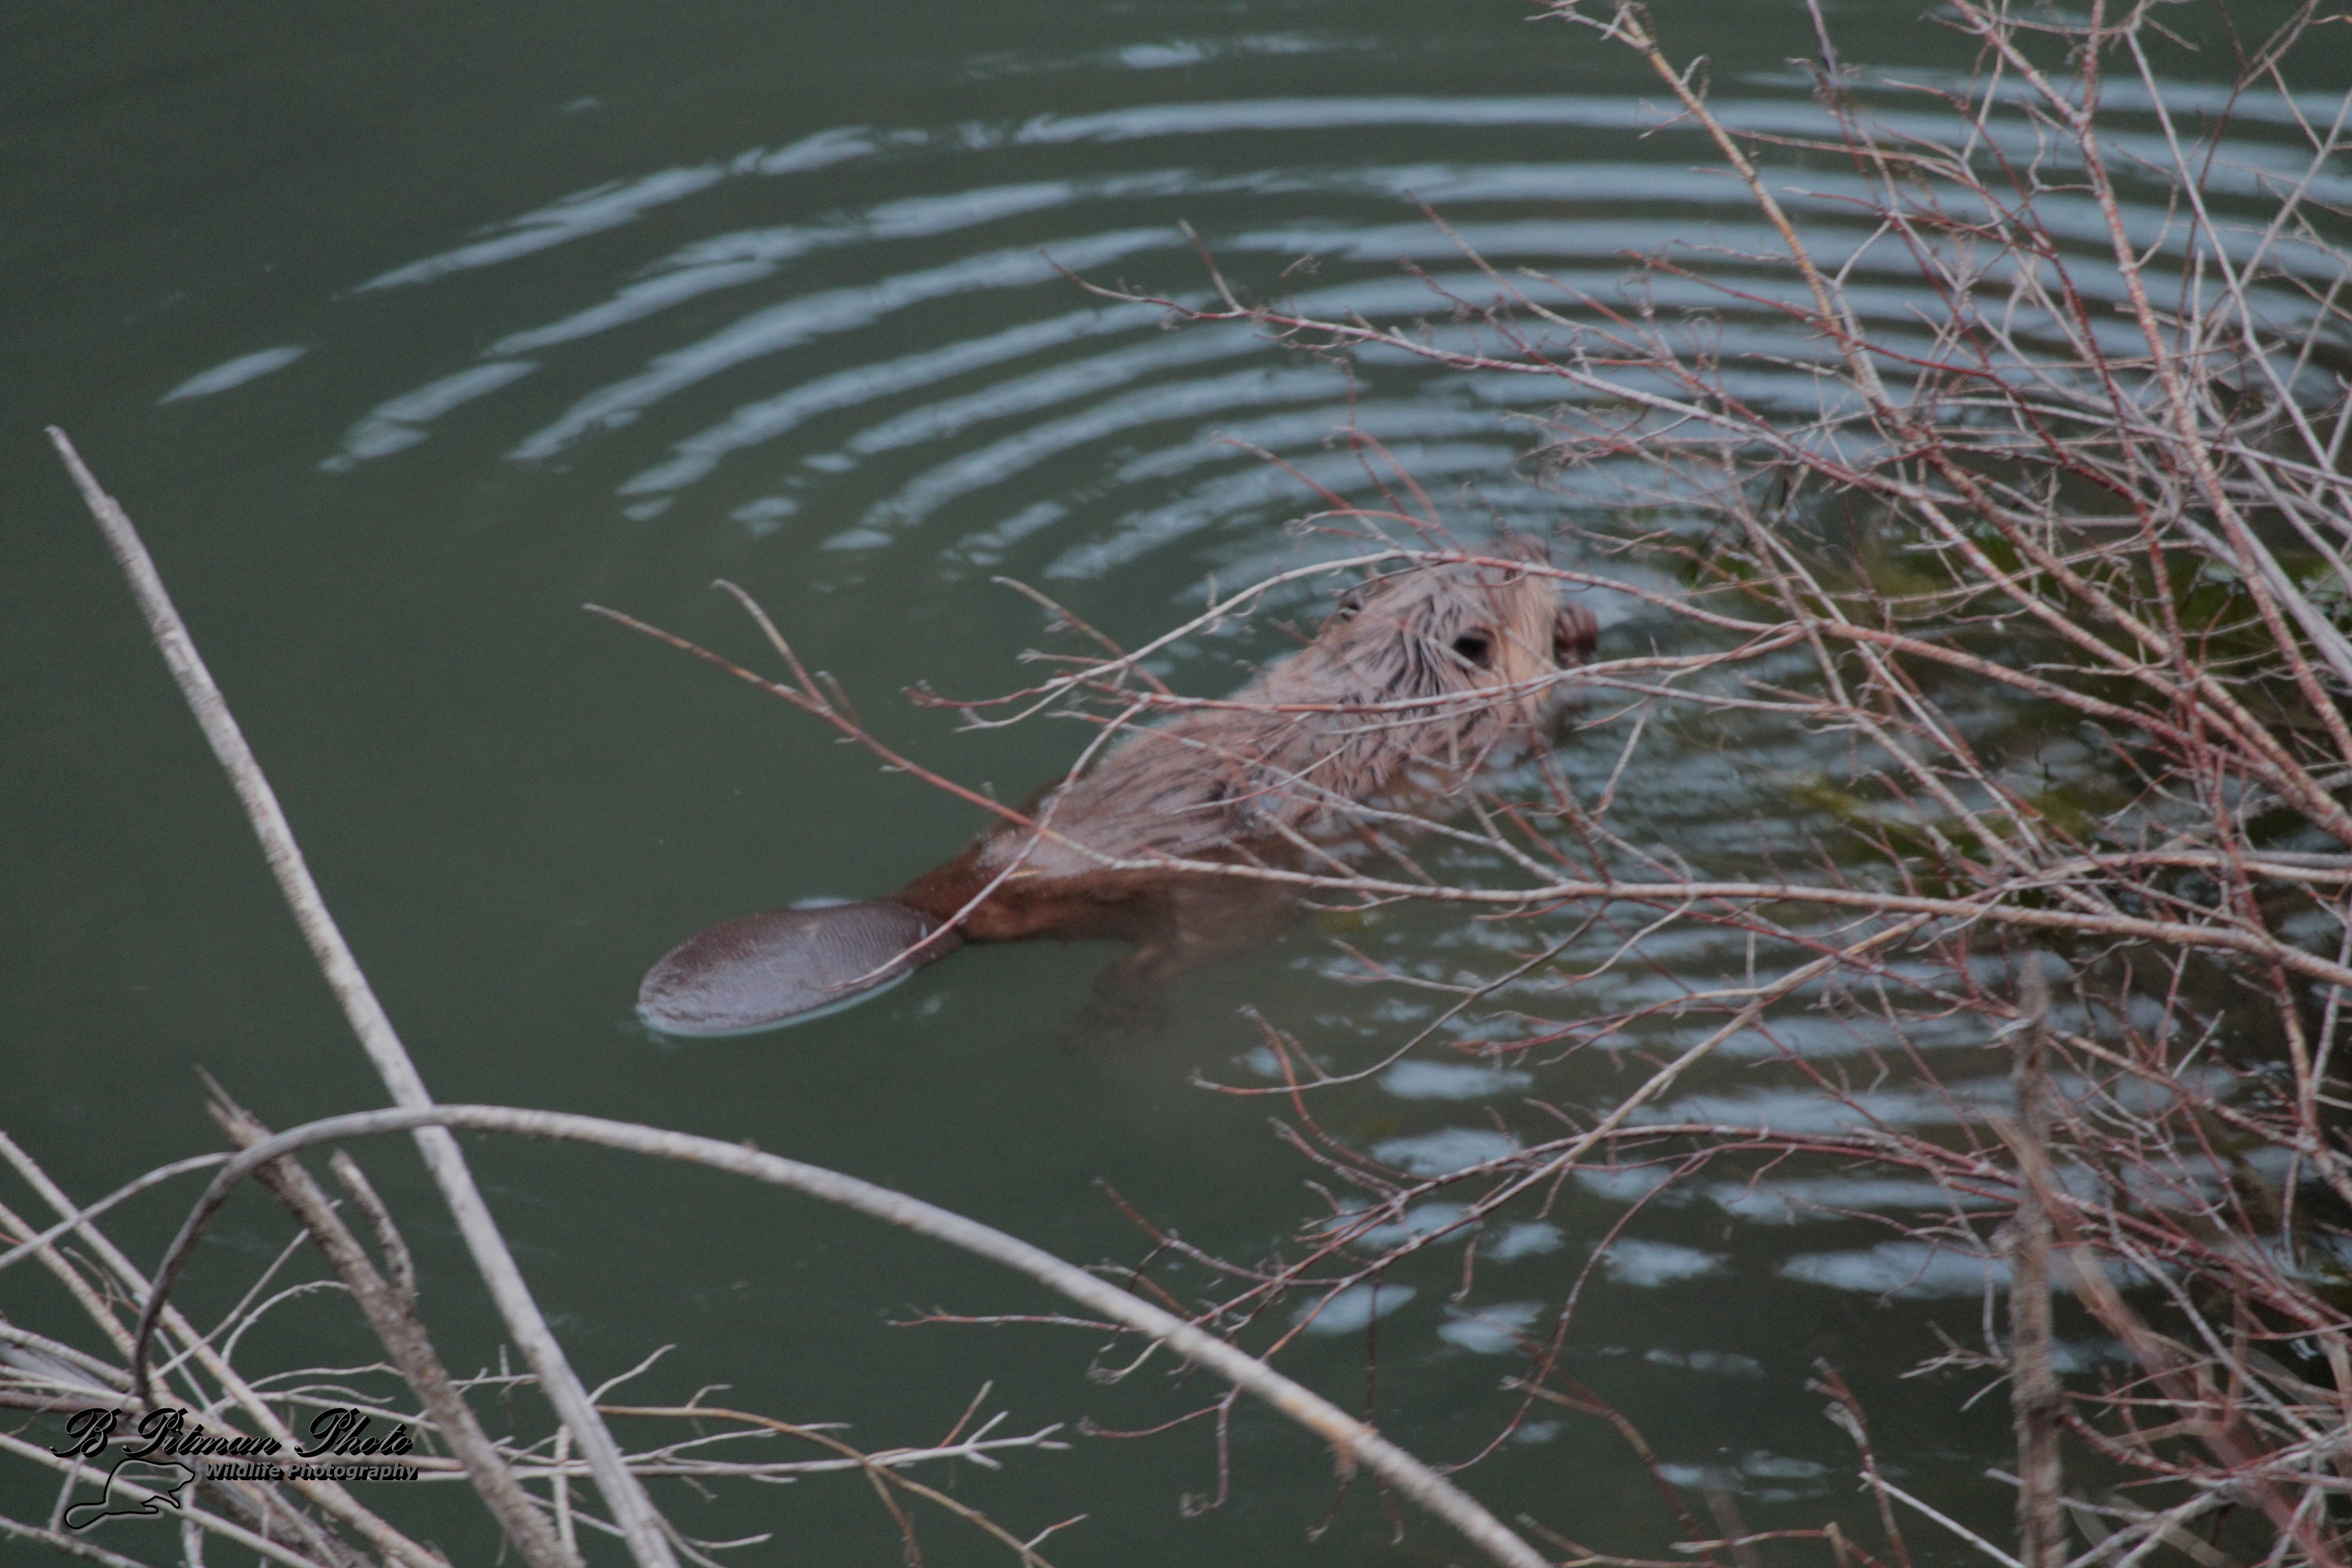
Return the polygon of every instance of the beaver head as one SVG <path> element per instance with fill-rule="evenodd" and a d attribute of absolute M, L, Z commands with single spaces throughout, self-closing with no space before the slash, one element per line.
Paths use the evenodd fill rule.
<path fill-rule="evenodd" d="M 1223 704 L 1186 712 L 1122 741 L 1091 771 L 1045 798 L 1051 829 L 1067 842 L 1034 843 L 1027 829 L 1000 829 L 982 851 L 982 865 L 1005 866 L 1023 856 L 1017 876 L 1071 876 L 1101 867 L 1102 859 L 1286 858 L 1282 847 L 1354 837 L 1367 806 L 1381 812 L 1421 812 L 1463 792 L 1512 737 L 1529 732 L 1559 700 L 1561 672 L 1589 655 L 1597 629 L 1589 611 L 1561 604 L 1556 580 L 1513 566 L 1448 563 L 1377 577 L 1349 591 L 1310 646 L 1276 663 Z"/>
<path fill-rule="evenodd" d="M 1379 577 L 1347 591 L 1310 648 L 1269 673 L 1264 685 L 1309 686 L 1344 677 L 1382 706 L 1412 700 L 1480 699 L 1467 706 L 1507 722 L 1532 718 L 1559 697 L 1557 675 L 1589 656 L 1598 629 L 1589 610 L 1561 603 L 1554 580 L 1515 570 L 1465 563 L 1425 567 Z"/>

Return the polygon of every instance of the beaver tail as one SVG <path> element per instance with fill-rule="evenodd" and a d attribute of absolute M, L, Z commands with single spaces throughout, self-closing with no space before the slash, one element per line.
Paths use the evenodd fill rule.
<path fill-rule="evenodd" d="M 917 968 L 955 951 L 963 939 L 937 918 L 898 902 L 871 900 L 771 910 L 730 921 L 699 932 L 667 954 L 646 974 L 638 996 L 638 1015 L 650 1026 L 668 1036 L 710 1037 L 751 1033 L 838 1010 L 892 985 Z"/>

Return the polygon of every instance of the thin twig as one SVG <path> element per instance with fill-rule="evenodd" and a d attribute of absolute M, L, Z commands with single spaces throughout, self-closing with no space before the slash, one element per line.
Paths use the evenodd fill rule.
<path fill-rule="evenodd" d="M 430 1106 L 432 1098 L 323 900 L 278 801 L 191 637 L 129 516 L 96 480 L 62 429 L 47 431 L 124 574 L 167 666 L 227 774 L 314 958 L 395 1103 L 412 1109 Z M 661 1521 L 644 1487 L 625 1469 L 617 1443 L 599 1418 L 519 1270 L 457 1146 L 446 1129 L 419 1122 L 415 1141 L 511 1333 L 560 1417 L 570 1426 L 639 1568 L 677 1568 Z"/>

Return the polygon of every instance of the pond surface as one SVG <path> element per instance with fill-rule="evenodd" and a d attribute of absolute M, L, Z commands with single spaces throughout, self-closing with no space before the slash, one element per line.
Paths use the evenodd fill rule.
<path fill-rule="evenodd" d="M 1412 205 L 1430 202 L 1492 258 L 1606 290 L 1631 250 L 1678 239 L 1762 251 L 1767 238 L 1694 133 L 1665 130 L 1640 61 L 1507 4 L 1051 4 L 400 8 L 347 15 L 19 6 L 0 91 L 0 776 L 9 939 L 0 950 L 0 1124 L 83 1195 L 215 1142 L 192 1069 L 200 1064 L 274 1125 L 383 1102 L 39 429 L 61 424 L 135 518 L 285 803 L 324 889 L 436 1096 L 584 1111 L 741 1141 L 907 1189 L 1084 1262 L 1145 1253 L 1106 1187 L 1199 1247 L 1256 1258 L 1319 1209 L 1312 1167 L 1268 1128 L 1278 1101 L 1213 1093 L 1195 1080 L 1264 1083 L 1252 1006 L 1339 1068 L 1377 1059 L 1430 1014 L 1409 998 L 1339 983 L 1335 935 L 1442 974 L 1519 942 L 1438 909 L 1314 925 L 1180 986 L 1163 1035 L 1077 1058 L 1052 1046 L 1108 948 L 971 950 L 861 1007 L 765 1037 L 668 1044 L 633 1022 L 637 977 L 673 942 L 713 921 L 809 897 L 878 895 L 955 852 L 980 815 L 837 742 L 820 724 L 579 608 L 604 602 L 756 663 L 758 637 L 709 581 L 741 583 L 888 739 L 958 778 L 1021 796 L 1076 755 L 1069 725 L 969 734 L 898 695 L 919 681 L 967 695 L 1019 685 L 1041 616 L 992 576 L 1024 578 L 1122 639 L 1157 634 L 1223 585 L 1307 558 L 1279 526 L 1311 500 L 1246 443 L 1351 496 L 1369 492 L 1341 426 L 1380 437 L 1472 535 L 1500 522 L 1549 534 L 1567 507 L 1513 467 L 1550 391 L 1375 362 L 1350 374 L 1229 326 L 1163 331 L 1158 311 L 1088 297 L 1061 269 L 1199 298 L 1188 223 L 1244 285 L 1391 320 L 1431 309 L 1399 262 L 1458 274 L 1459 253 Z M 1150 1427 L 1202 1402 L 1148 1370 L 1114 1387 L 1087 1378 L 1097 1337 L 1052 1327 L 890 1326 L 918 1313 L 1054 1310 L 1024 1284 L 922 1243 L 720 1177 L 574 1150 L 475 1142 L 477 1167 L 535 1286 L 592 1383 L 674 1343 L 635 1396 L 681 1400 L 699 1386 L 879 1446 L 935 1438 L 988 1381 L 1016 1423 Z M 1845 1445 L 1804 1383 L 1825 1359 L 1863 1394 L 1889 1465 L 1977 1529 L 2006 1535 L 2006 1408 L 1958 1377 L 1897 1378 L 1979 1314 L 1978 1264 L 1908 1256 L 1839 1209 L 1900 1209 L 1934 1194 L 1819 1174 L 1773 1186 L 1720 1183 L 1638 1215 L 1585 1288 L 1562 1364 L 1631 1416 L 1698 1510 L 1712 1488 L 1759 1527 L 1857 1518 Z M 1332 1495 L 1328 1456 L 1266 1415 L 1241 1413 L 1225 1505 L 1182 1517 L 1217 1479 L 1208 1428 L 1016 1456 L 961 1493 L 1024 1531 L 1076 1514 L 1058 1563 L 1459 1561 L 1455 1542 L 1417 1517 L 1400 1543 L 1361 1484 L 1310 1544 Z M 1465 1458 L 1509 1417 L 1514 1333 L 1552 1313 L 1638 1192 L 1591 1183 L 1489 1242 L 1472 1299 L 1454 1305 L 1455 1253 L 1331 1313 L 1282 1363 L 1345 1405 L 1366 1398 L 1364 1323 L 1379 1314 L 1378 1422 L 1425 1458 Z M 1636 1080 L 1600 1053 L 1489 1068 L 1436 1049 L 1319 1106 L 1327 1128 L 1409 1170 L 1441 1172 L 1551 1129 L 1524 1100 L 1599 1105 Z M 1465 1482 L 1494 1509 L 1618 1551 L 1661 1555 L 1675 1521 L 1607 1425 L 1565 1413 L 1530 1422 Z M 1819 766 L 1800 737 L 1761 737 L 1753 770 L 1662 739 L 1620 829 L 1716 865 L 1796 838 L 1770 780 Z M 1660 7 L 1669 52 L 1708 54 L 1717 103 L 1742 124 L 1812 126 L 1803 5 Z M 895 1562 L 894 1532 L 862 1485 L 843 1479 L 673 1505 L 697 1534 L 778 1533 L 742 1562 Z M 426 1254 L 426 1310 L 453 1363 L 495 1362 L 499 1337 L 408 1149 L 386 1142 L 369 1160 Z M 1848 58 L 1948 80 L 1969 50 L 1898 4 L 1832 8 Z M 1796 1125 L 1829 1110 L 1734 1051 L 1687 1085 L 1689 1113 Z M 285 1227 L 261 1205 L 238 1208 L 188 1289 L 225 1307 Z M 259 1359 L 304 1365 L 359 1352 L 333 1311 L 297 1309 Z M 1652 950 L 1641 985 L 1704 979 L 1738 955 L 1694 939 Z M 1629 603 L 1602 606 L 1605 649 L 1681 634 Z M 1006 1561 L 1002 1550 L 942 1519 L 925 1529 L 933 1562 Z M 152 1259 L 182 1212 L 166 1200 L 131 1210 L 116 1234 Z M 1729 323 L 1732 353 L 1809 352 L 1761 313 Z M 1570 742 L 1563 765 L 1597 789 L 1615 752 Z M 22 1273 L 0 1286 L 12 1318 L 56 1312 Z M 1175 678 L 1214 692 L 1236 675 L 1206 651 Z M 437 1530 L 478 1543 L 471 1503 L 449 1493 Z M 1738 369 L 1767 397 L 1801 380 L 1760 359 Z M 1874 305 L 1890 322 L 1921 302 L 1891 273 Z M 1942 1107 L 1887 1095 L 1885 1117 L 1933 1125 Z M 1995 1074 L 1952 1037 L 1948 1078 Z M 12 1474 L 0 1509 L 47 1514 Z"/>

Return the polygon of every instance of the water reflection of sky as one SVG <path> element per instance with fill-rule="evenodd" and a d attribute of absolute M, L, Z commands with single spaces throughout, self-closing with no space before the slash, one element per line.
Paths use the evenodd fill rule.
<path fill-rule="evenodd" d="M 1298 495 L 1234 452 L 1202 464 L 1203 420 L 1285 456 L 1311 461 L 1336 408 L 1331 374 L 1215 373 L 1213 363 L 1265 352 L 1246 332 L 1158 334 L 1149 310 L 1070 309 L 1056 268 L 1099 273 L 1181 252 L 1175 223 L 1203 206 L 1229 215 L 1213 243 L 1229 257 L 1316 255 L 1324 272 L 1297 279 L 1290 301 L 1302 310 L 1394 322 L 1431 317 L 1433 296 L 1392 269 L 1404 259 L 1447 273 L 1441 285 L 1480 293 L 1483 280 L 1452 269 L 1465 241 L 1505 267 L 1536 269 L 1521 285 L 1564 309 L 1612 291 L 1628 251 L 1677 237 L 1753 290 L 1780 288 L 1740 258 L 1770 255 L 1775 242 L 1717 173 L 1609 153 L 1655 119 L 1641 100 L 1566 94 L 1542 98 L 1365 98 L 1177 101 L 1000 124 L 832 129 L 794 142 L 632 176 L 562 197 L 358 283 L 354 297 L 426 293 L 571 246 L 599 244 L 622 266 L 612 293 L 494 336 L 475 365 L 456 365 L 356 415 L 331 470 L 397 455 L 428 438 L 435 424 L 536 374 L 563 404 L 548 418 L 499 415 L 514 461 L 547 462 L 644 419 L 702 423 L 649 435 L 668 455 L 617 479 L 628 515 L 650 522 L 737 458 L 777 450 L 808 422 L 871 411 L 837 443 L 853 459 L 915 442 L 949 448 L 830 539 L 877 550 L 951 505 L 962 515 L 925 549 L 991 559 L 1007 513 L 986 517 L 989 500 L 1055 459 L 1127 444 L 1102 489 L 1114 512 L 1108 532 L 1060 543 L 1050 573 L 1086 578 Z M 1510 441 L 1471 418 L 1495 396 L 1537 407 L 1562 396 L 1558 385 L 1505 376 L 1440 389 L 1423 375 L 1417 396 L 1380 408 L 1377 431 L 1439 480 L 1507 467 Z M 1810 226 L 1823 263 L 1851 268 L 1853 302 L 1881 331 L 1910 331 L 1910 258 L 1851 226 L 1852 172 L 1819 167 L 1780 193 Z M 1757 356 L 1809 357 L 1771 312 L 1670 277 L 1650 286 L 1660 308 L 1710 305 L 1725 316 L 1721 343 L 1744 395 L 1802 411 L 1820 391 L 1798 363 L 1763 371 Z M 693 235 L 695 210 L 749 183 L 772 184 L 787 206 L 793 184 L 856 164 L 877 195 L 824 219 Z M 1400 136 L 1427 126 L 1492 142 L 1492 157 L 1284 164 L 1283 139 L 1342 129 Z M 810 374 L 797 365 L 822 341 L 876 337 L 909 311 L 951 300 L 966 317 L 991 292 L 1013 299 L 978 312 L 991 330 L 940 337 L 908 353 L 848 355 L 855 366 Z M 2088 297 L 2121 297 L 2090 212 L 2059 201 L 2044 213 L 2053 234 L 2077 248 L 2071 284 Z M 1204 140 L 1214 160 L 1074 176 L 1055 172 L 1055 149 L 1077 143 L 1178 151 Z M 1794 94 L 1719 100 L 1728 123 L 1779 134 L 1820 132 L 1820 110 Z M 2214 170 L 2218 200 L 2295 171 L 2294 151 L 2256 143 Z M 184 382 L 173 396 L 204 396 L 292 366 L 290 350 L 253 350 Z M 637 370 L 585 386 L 563 353 L 618 336 L 645 345 Z M 728 510 L 751 524 L 802 506 L 826 487 L 803 467 L 762 497 L 731 496 Z M 1602 134 L 1586 157 L 1551 163 L 1514 155 L 1528 135 L 1563 129 Z M 1447 207 L 1455 233 L 1375 213 L 1406 195 Z M 1117 495 L 1205 466 L 1179 494 L 1118 514 Z M 683 338 L 660 324 L 723 299 L 751 306 Z M 2179 239 L 2161 208 L 2126 208 L 2139 238 L 2158 250 Z M 857 258 L 861 281 L 802 287 L 799 275 L 826 259 Z M 1897 132 L 1932 132 L 1937 118 L 1893 100 L 1873 107 Z M 2113 141 L 2126 160 L 2162 161 L 2161 139 L 2126 128 Z M 1316 481 L 1356 494 L 1367 482 L 1345 462 L 1318 467 Z M 659 233 L 656 253 L 626 262 L 630 229 Z M 1286 210 L 1305 199 L 1355 209 L 1303 220 Z M 969 426 L 1017 424 L 992 442 L 961 440 Z M 967 163 L 989 176 L 963 188 L 937 188 Z M 1523 216 L 1527 205 L 1574 208 L 1574 216 Z M 1441 449 L 1473 428 L 1498 438 Z M 1233 416 L 1291 405 L 1294 416 Z"/>

